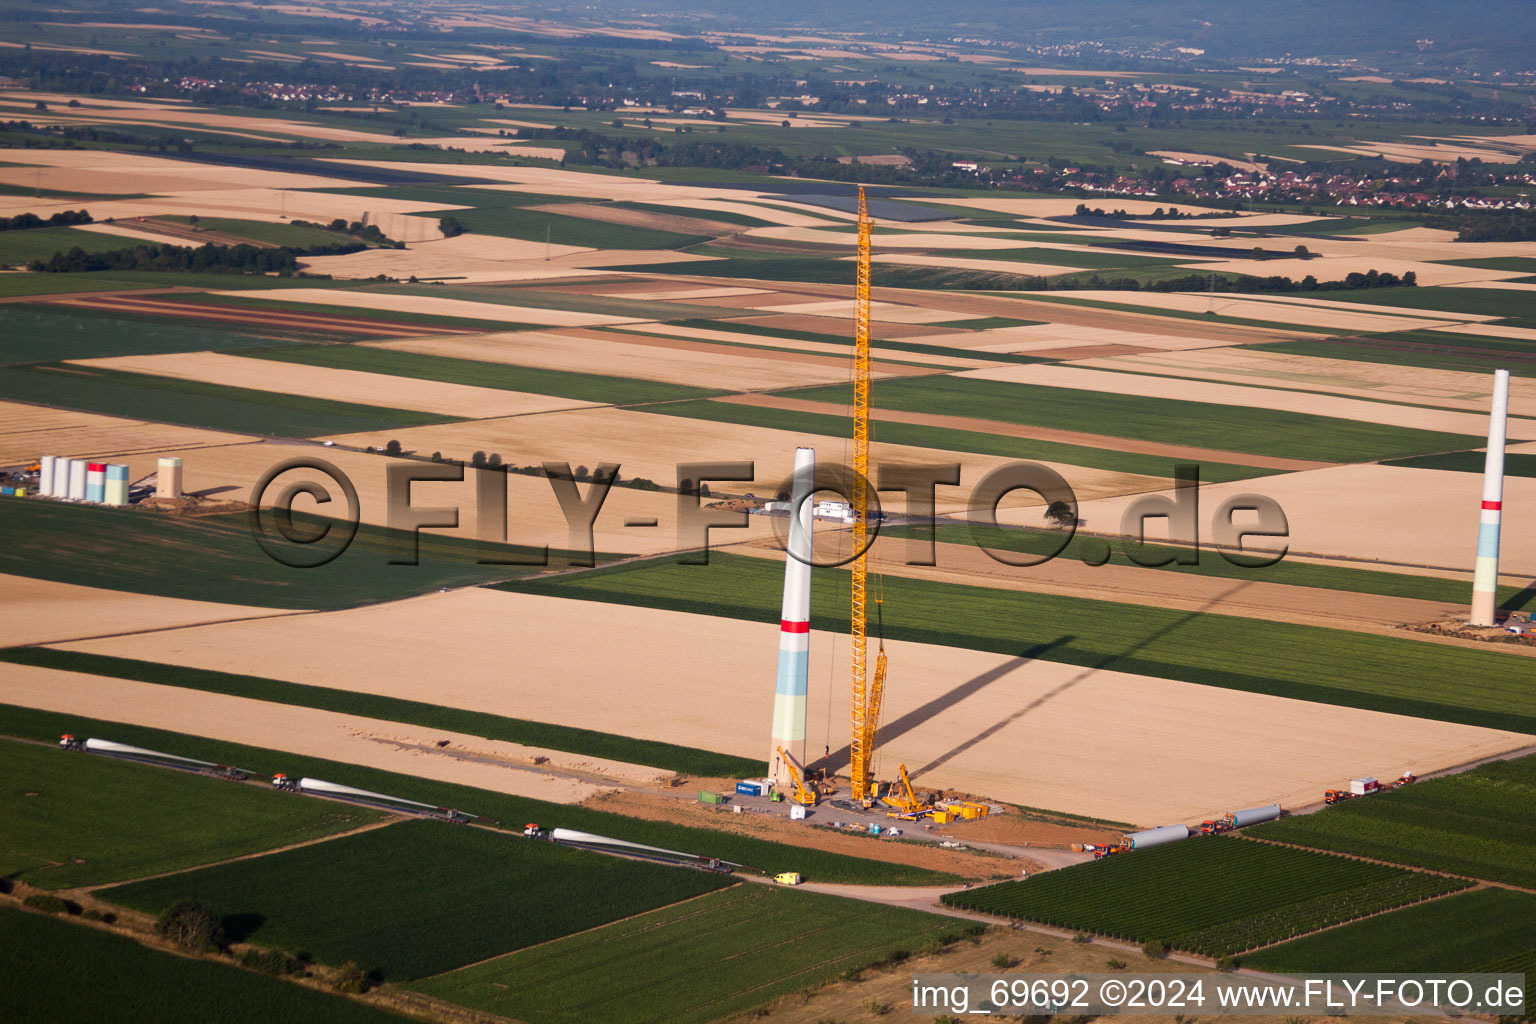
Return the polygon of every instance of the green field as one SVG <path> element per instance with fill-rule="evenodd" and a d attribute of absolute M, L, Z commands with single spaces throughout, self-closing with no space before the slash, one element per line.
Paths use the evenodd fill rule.
<path fill-rule="evenodd" d="M 176 352 L 272 347 L 272 339 L 204 325 L 195 327 L 169 322 L 108 315 L 46 304 L 0 304 L 0 365 Z M 6 395 L 26 399 L 26 393 L 7 387 Z"/>
<path fill-rule="evenodd" d="M 1171 478 L 1178 459 L 1047 441 L 1003 436 L 996 434 L 882 420 L 877 410 L 872 431 L 881 442 L 992 455 L 1014 459 L 1056 462 L 1115 472 L 1134 473 Z M 645 412 L 792 431 L 827 446 L 827 437 L 840 446 L 850 431 L 850 420 L 845 417 L 704 400 L 657 404 Z M 1220 482 L 1268 475 L 1276 471 L 1219 463 L 1201 463 L 1202 482 Z M 789 397 L 798 398 L 804 393 L 792 392 Z"/>
<path fill-rule="evenodd" d="M 941 900 L 948 905 L 1138 942 L 1154 940 L 1210 957 L 1228 955 L 1467 887 L 1469 882 L 1234 838 L 1199 837 L 1042 874 L 1034 877 L 945 895 Z"/>
<path fill-rule="evenodd" d="M 1485 467 L 1486 451 L 1474 450 L 1473 451 L 1451 452 L 1391 461 L 1386 464 L 1402 467 L 1443 470 L 1481 474 Z M 1519 477 L 1536 477 L 1536 454 L 1505 453 L 1504 475 Z"/>
<path fill-rule="evenodd" d="M 1483 888 L 1302 938 L 1242 958 L 1246 967 L 1282 972 L 1416 972 L 1525 973 L 1528 987 L 1536 972 L 1536 895 L 1500 889 Z"/>
<path fill-rule="evenodd" d="M 1466 772 L 1425 781 L 1360 800 L 1347 801 L 1314 814 L 1268 823 L 1251 830 L 1255 836 L 1536 888 L 1536 755 L 1515 760 L 1491 762 Z"/>
<path fill-rule="evenodd" d="M 257 243 L 298 248 L 344 244 L 357 241 L 346 233 L 309 225 L 228 218 L 199 216 L 198 230 L 232 235 Z M 164 216 L 161 220 L 189 224 L 189 216 Z"/>
<path fill-rule="evenodd" d="M 1536 257 L 1524 256 L 1507 256 L 1499 257 L 1462 259 L 1442 261 L 1455 266 L 1515 272 L 1536 273 Z"/>
<path fill-rule="evenodd" d="M 1081 429 L 1098 434 L 1245 453 L 1334 462 L 1366 461 L 1471 447 L 1475 439 L 1461 435 L 1409 429 L 1290 412 L 947 376 L 879 382 L 878 402 L 881 407 L 917 412 L 975 417 L 1046 428 Z M 848 401 L 846 387 L 830 387 L 795 391 L 797 399 L 840 403 Z"/>
<path fill-rule="evenodd" d="M 1015 249 L 985 249 L 975 253 L 977 258 L 1009 260 L 1024 263 L 1081 268 L 1089 270 L 1166 267 L 1181 261 L 1165 257 L 1151 256 L 1102 248 L 1094 251 L 1034 247 Z M 1190 271 L 1183 269 L 1179 276 L 1187 275 Z M 1006 237 L 1015 237 L 1011 232 Z"/>
<path fill-rule="evenodd" d="M 5 526 L 7 542 L 0 546 L 0 572 L 86 586 L 197 600 L 288 609 L 337 609 L 429 592 L 440 588 L 511 579 L 524 573 L 544 571 L 542 566 L 480 565 L 479 559 L 533 558 L 536 553 L 528 547 L 487 544 L 420 531 L 418 565 L 394 565 L 391 560 L 409 556 L 411 533 L 363 524 L 347 551 L 322 567 L 291 567 L 270 558 L 254 540 L 246 512 L 188 518 L 157 515 L 135 510 L 0 497 L 0 522 Z M 549 551 L 551 567 L 567 565 L 568 552 Z M 326 521 L 295 514 L 296 525 L 324 525 Z M 60 550 L 79 552 L 79 559 L 58 559 Z M 153 560 L 141 557 L 146 549 L 159 552 Z"/>
<path fill-rule="evenodd" d="M 359 692 L 89 653 L 42 647 L 0 648 L 0 662 L 29 665 L 174 686 L 452 731 L 484 738 L 645 765 L 694 776 L 748 778 L 762 775 L 763 762 L 706 750 L 533 721 Z"/>
<path fill-rule="evenodd" d="M 289 346 L 242 353 L 268 359 L 547 395 L 582 401 L 628 404 L 698 398 L 716 393 L 705 389 L 648 380 L 563 371 L 447 357 L 398 350 L 361 346 Z"/>
<path fill-rule="evenodd" d="M 321 844 L 103 890 L 101 899 L 155 913 L 185 897 L 203 900 L 223 915 L 231 939 L 309 953 L 319 961 L 338 965 L 350 961 L 391 981 L 430 975 L 689 898 L 732 883 L 729 877 L 575 850 L 514 835 L 432 821 L 409 821 Z"/>
<path fill-rule="evenodd" d="M 949 524 L 935 527 L 933 533 L 937 542 L 964 545 L 980 544 L 990 549 L 1097 561 L 1108 550 L 1110 557 L 1105 564 L 1131 566 L 1146 571 L 1177 572 L 1208 577 L 1457 603 L 1467 601 L 1470 583 L 1442 578 L 1287 560 L 1264 566 L 1235 565 L 1219 552 L 1208 550 L 1198 552 L 1198 565 L 1167 564 L 1148 568 L 1128 559 L 1123 543 L 1076 532 L 1064 548 L 1059 531 Z M 1536 599 L 1536 588 L 1501 587 L 1500 592 L 1501 607 L 1517 611 Z M 1187 557 L 1190 549 L 1149 543 L 1141 549 L 1145 559 Z M 886 526 L 881 531 L 881 537 L 926 539 L 929 531 L 925 527 Z"/>
<path fill-rule="evenodd" d="M 249 1024 L 250 1020 L 303 1024 L 400 1024 L 405 1019 L 352 1000 L 215 962 L 158 952 L 123 936 L 9 908 L 0 908 L 0 982 L 7 1020 L 17 1022 L 70 1021 L 135 1024 L 157 1021 L 196 1021 L 200 1024 Z"/>
<path fill-rule="evenodd" d="M 468 232 L 539 242 L 549 239 L 552 244 L 610 249 L 675 249 L 709 240 L 709 235 L 687 234 L 657 229 L 609 223 L 534 209 L 501 206 L 489 204 L 471 209 L 445 211 L 445 215 L 456 216 Z"/>
<path fill-rule="evenodd" d="M 965 923 L 921 912 L 760 885 L 743 885 L 698 899 L 416 983 L 412 987 L 450 1002 L 536 1024 L 662 1024 L 706 1024 L 904 952 L 915 953 L 964 932 Z"/>
<path fill-rule="evenodd" d="M 1536 321 L 1529 294 L 1517 290 L 1442 286 L 1437 287 L 1342 290 L 1328 293 L 1329 299 L 1408 308 L 1503 317 L 1515 321 Z"/>
<path fill-rule="evenodd" d="M 345 831 L 377 820 L 382 815 L 369 809 L 318 801 L 292 801 L 262 785 L 238 785 L 228 780 L 0 738 L 0 821 L 0 874 L 43 888 L 66 888 L 122 881 L 157 873 L 178 870 Z"/>
<path fill-rule="evenodd" d="M 48 259 L 57 253 L 79 248 L 88 253 L 116 251 L 147 243 L 140 240 L 70 227 L 47 227 L 33 229 L 0 231 L 0 268 L 23 265 L 35 259 Z"/>
<path fill-rule="evenodd" d="M 887 576 L 884 580 L 884 637 L 1063 663 L 1522 732 L 1536 732 L 1526 660 L 1517 655 L 1428 644 L 1417 640 L 1254 619 Z M 514 582 L 498 586 L 514 591 L 645 606 L 769 622 L 777 621 L 781 566 L 770 560 L 713 552 L 706 567 L 653 559 L 546 581 Z M 842 574 L 813 575 L 812 628 L 846 633 L 848 589 Z M 1112 631 L 1086 624 L 1114 622 Z"/>
<path fill-rule="evenodd" d="M 305 437 L 449 422 L 453 417 L 328 400 L 322 398 L 247 389 L 180 379 L 74 365 L 39 364 L 6 370 L 5 394 L 39 404 L 139 419 L 152 415 L 157 421 L 210 429 L 282 437 Z"/>
<path fill-rule="evenodd" d="M 784 844 L 734 833 L 664 823 L 571 805 L 554 803 L 332 761 L 257 748 L 173 732 L 0 704 L 0 734 L 53 742 L 62 733 L 107 736 L 118 741 L 219 763 L 236 764 L 261 772 L 320 778 L 439 806 L 457 808 L 519 829 L 530 820 L 548 827 L 566 827 L 742 864 L 748 871 L 769 875 L 784 871 L 800 871 L 809 880 L 878 885 L 940 885 L 957 882 L 956 876 L 915 867 Z"/>

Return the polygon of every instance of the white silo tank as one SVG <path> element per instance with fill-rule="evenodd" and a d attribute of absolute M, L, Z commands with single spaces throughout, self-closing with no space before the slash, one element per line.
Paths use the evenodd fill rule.
<path fill-rule="evenodd" d="M 70 463 L 66 498 L 70 500 L 83 501 L 86 497 L 87 464 L 85 460 L 75 460 L 71 459 Z"/>

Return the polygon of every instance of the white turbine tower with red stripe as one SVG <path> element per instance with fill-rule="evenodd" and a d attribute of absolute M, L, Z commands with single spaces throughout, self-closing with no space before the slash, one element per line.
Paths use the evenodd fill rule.
<path fill-rule="evenodd" d="M 1495 371 L 1476 554 L 1470 624 L 1481 626 L 1496 626 L 1498 571 L 1507 414 L 1510 375 L 1508 370 L 1500 369 Z"/>
<path fill-rule="evenodd" d="M 796 452 L 786 553 L 785 580 L 782 602 L 778 659 L 768 774 L 780 788 L 791 786 L 790 773 L 779 751 L 784 750 L 801 765 L 805 764 L 811 588 L 811 570 L 815 450 L 801 446 Z"/>

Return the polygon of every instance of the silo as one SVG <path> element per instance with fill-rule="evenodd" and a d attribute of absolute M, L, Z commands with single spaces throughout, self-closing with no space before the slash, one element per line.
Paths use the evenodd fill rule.
<path fill-rule="evenodd" d="M 72 460 L 70 462 L 66 497 L 70 500 L 83 501 L 86 496 L 87 463 L 83 460 Z"/>
<path fill-rule="evenodd" d="M 1189 829 L 1183 825 L 1168 825 L 1125 835 L 1126 845 L 1131 849 L 1142 849 L 1186 839 L 1189 835 Z"/>
<path fill-rule="evenodd" d="M 182 494 L 182 460 L 178 457 L 161 457 L 158 461 L 158 467 L 156 493 L 156 498 L 180 498 Z"/>
<path fill-rule="evenodd" d="M 38 488 L 38 493 L 47 495 L 52 493 L 56 459 L 54 455 L 41 455 L 40 460 L 40 472 Z"/>
<path fill-rule="evenodd" d="M 102 503 L 105 499 L 106 464 L 97 462 L 88 462 L 87 467 L 85 499 L 90 502 Z"/>
<path fill-rule="evenodd" d="M 116 506 L 123 506 L 128 504 L 129 479 L 129 466 L 120 464 L 108 464 L 106 468 L 105 499 L 106 504 Z"/>

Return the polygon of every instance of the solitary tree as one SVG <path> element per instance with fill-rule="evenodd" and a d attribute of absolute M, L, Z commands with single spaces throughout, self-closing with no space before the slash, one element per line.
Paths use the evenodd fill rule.
<path fill-rule="evenodd" d="M 155 931 L 182 949 L 197 952 L 214 952 L 223 948 L 225 944 L 225 937 L 220 917 L 208 905 L 200 901 L 188 899 L 177 902 L 162 912 L 155 926 Z"/>
<path fill-rule="evenodd" d="M 1251 251 L 1252 258 L 1259 260 L 1264 260 L 1266 257 L 1266 252 L 1264 248 L 1256 246 Z"/>
<path fill-rule="evenodd" d="M 1076 516 L 1073 509 L 1068 503 L 1062 500 L 1055 500 L 1048 505 L 1044 513 L 1045 518 L 1061 528 L 1074 524 Z"/>
<path fill-rule="evenodd" d="M 387 443 L 384 450 L 386 455 L 393 456 L 399 456 L 403 450 L 401 444 L 397 439 L 390 439 Z"/>
<path fill-rule="evenodd" d="M 500 467 L 503 461 L 499 453 L 491 453 L 486 460 L 486 465 L 493 467 Z"/>
<path fill-rule="evenodd" d="M 462 234 L 465 230 L 464 225 L 456 217 L 450 216 L 445 216 L 440 218 L 438 227 L 441 233 L 446 237 L 454 237 Z"/>
<path fill-rule="evenodd" d="M 1295 257 L 1302 259 L 1308 259 L 1311 255 L 1308 249 L 1305 245 L 1296 245 L 1294 252 Z"/>
<path fill-rule="evenodd" d="M 200 222 L 199 215 L 193 214 L 188 216 L 188 223 L 192 228 L 197 229 Z"/>
<path fill-rule="evenodd" d="M 483 451 L 475 451 L 471 458 L 471 466 L 480 467 L 486 465 L 486 453 Z"/>

